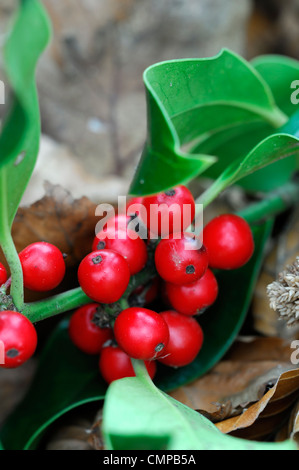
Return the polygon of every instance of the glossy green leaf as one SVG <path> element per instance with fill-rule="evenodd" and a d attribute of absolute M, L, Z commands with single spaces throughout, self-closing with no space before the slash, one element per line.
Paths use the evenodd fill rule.
<path fill-rule="evenodd" d="M 212 58 L 198 59 L 184 59 L 159 63 L 148 68 L 143 75 L 146 88 L 148 119 L 148 135 L 142 156 L 130 189 L 131 194 L 149 194 L 161 191 L 180 183 L 184 183 L 201 174 L 215 161 L 211 156 L 202 152 L 201 146 L 215 138 L 219 142 L 227 140 L 226 133 L 238 133 L 252 123 L 267 123 L 273 131 L 285 123 L 287 118 L 276 105 L 268 85 L 250 64 L 231 51 L 223 49 L 220 54 Z"/>
<path fill-rule="evenodd" d="M 178 387 L 190 382 L 201 376 L 212 368 L 224 355 L 228 350 L 239 333 L 247 314 L 256 282 L 262 263 L 265 246 L 272 231 L 273 222 L 270 218 L 268 221 L 260 225 L 252 226 L 255 244 L 255 251 L 253 256 L 249 262 L 243 267 L 236 270 L 226 271 L 220 270 L 215 272 L 219 286 L 219 294 L 215 304 L 208 309 L 201 315 L 197 319 L 203 330 L 204 334 L 204 341 L 203 346 L 196 359 L 189 365 L 176 369 L 160 365 L 155 382 L 159 387 L 165 391 L 171 391 Z"/>
<path fill-rule="evenodd" d="M 61 416 L 70 410 L 81 405 L 94 401 L 100 401 L 105 397 L 106 385 L 99 374 L 98 365 L 98 358 L 94 356 L 88 356 L 80 352 L 71 342 L 68 335 L 67 320 L 65 320 L 57 328 L 43 350 L 39 362 L 39 366 L 29 389 L 21 403 L 17 406 L 4 425 L 0 433 L 0 437 L 5 449 L 14 449 L 18 450 L 35 448 L 46 429 Z"/>
<path fill-rule="evenodd" d="M 35 82 L 35 71 L 38 59 L 40 55 L 46 46 L 50 36 L 49 22 L 46 14 L 40 2 L 36 0 L 21 0 L 13 26 L 4 47 L 4 63 L 6 75 L 13 92 L 13 96 L 9 113 L 5 120 L 0 139 L 0 207 L 1 213 L 0 234 L 11 227 L 14 217 L 23 194 L 28 183 L 35 165 L 39 147 L 40 127 L 40 118 L 37 92 Z"/>
<path fill-rule="evenodd" d="M 103 415 L 103 431 L 107 450 L 224 450 L 296 450 L 295 442 L 289 441 L 278 443 L 261 443 L 237 438 L 223 434 L 204 416 L 170 397 L 155 387 L 149 378 L 144 375 L 138 375 L 137 377 L 122 379 L 113 383 L 109 386 L 105 401 Z"/>
<path fill-rule="evenodd" d="M 277 105 L 282 110 L 289 116 L 291 116 L 299 109 L 299 61 L 286 56 L 276 55 L 265 55 L 257 57 L 250 62 L 267 83 L 271 90 Z"/>
<path fill-rule="evenodd" d="M 292 158 L 297 158 L 299 154 L 299 138 L 288 134 L 276 134 L 266 138 L 260 143 L 244 158 L 240 158 L 227 167 L 217 179 L 200 198 L 200 202 L 206 206 L 208 204 L 220 194 L 223 190 L 260 169 L 270 164 L 288 157 Z"/>

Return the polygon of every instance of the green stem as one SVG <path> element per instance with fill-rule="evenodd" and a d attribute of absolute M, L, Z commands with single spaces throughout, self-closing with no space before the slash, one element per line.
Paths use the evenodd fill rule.
<path fill-rule="evenodd" d="M 22 313 L 27 316 L 30 321 L 34 323 L 40 321 L 58 314 L 66 312 L 73 309 L 91 302 L 91 299 L 84 293 L 80 287 L 62 293 L 43 300 L 25 304 Z"/>
<path fill-rule="evenodd" d="M 23 273 L 21 265 L 17 251 L 10 233 L 6 233 L 2 238 L 1 247 L 6 260 L 9 266 L 11 277 L 11 281 L 10 294 L 12 298 L 14 304 L 17 310 L 22 310 L 24 305 Z"/>
<path fill-rule="evenodd" d="M 75 309 L 92 301 L 82 290 L 80 287 L 73 289 L 39 301 L 23 304 L 22 312 L 30 321 L 34 323 L 65 312 Z M 128 307 L 128 296 L 135 290 L 137 286 L 144 284 L 154 277 L 156 272 L 151 262 L 150 266 L 146 267 L 138 274 L 132 277 L 125 293 L 118 303 L 120 309 L 124 309 Z M 107 306 L 107 311 L 110 311 L 110 306 Z"/>
<path fill-rule="evenodd" d="M 134 371 L 136 375 L 136 377 L 144 379 L 147 381 L 153 382 L 152 381 L 149 375 L 146 367 L 144 361 L 139 360 L 131 358 L 131 362 L 134 369 Z"/>
<path fill-rule="evenodd" d="M 250 223 L 257 222 L 265 218 L 271 217 L 283 212 L 292 206 L 297 204 L 299 200 L 299 182 L 288 182 L 276 190 L 270 193 L 261 201 L 254 203 L 239 211 L 236 213 L 246 219 Z M 202 202 L 202 195 L 196 200 L 196 204 L 200 204 L 202 205 L 197 212 L 208 206 L 218 195 L 218 191 L 214 193 L 209 193 L 209 197 L 205 197 L 209 191 L 205 191 L 205 196 L 204 205 Z"/>
<path fill-rule="evenodd" d="M 236 213 L 251 223 L 256 222 L 262 220 L 266 218 L 272 217 L 281 213 L 288 209 L 294 205 L 298 204 L 299 198 L 299 185 L 295 183 L 289 182 L 271 194 L 263 200 L 256 203 L 252 204 L 241 210 Z"/>
<path fill-rule="evenodd" d="M 0 174 L 0 186 L 1 192 L 0 199 L 1 205 L 0 228 L 1 237 L 0 242 L 3 253 L 10 270 L 11 278 L 10 294 L 16 309 L 21 310 L 24 304 L 23 272 L 19 257 L 12 238 L 11 232 L 11 228 L 9 225 L 7 193 L 7 184 L 8 179 L 6 174 L 7 170 L 2 167 Z"/>

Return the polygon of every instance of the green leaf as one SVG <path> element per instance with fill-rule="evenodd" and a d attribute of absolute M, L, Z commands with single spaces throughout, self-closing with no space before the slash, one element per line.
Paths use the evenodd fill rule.
<path fill-rule="evenodd" d="M 287 118 L 276 105 L 268 85 L 250 64 L 231 51 L 223 49 L 219 55 L 204 59 L 184 59 L 159 63 L 146 69 L 144 76 L 146 90 L 148 117 L 148 135 L 142 156 L 130 189 L 130 193 L 142 195 L 162 191 L 177 184 L 184 183 L 207 170 L 215 160 L 215 152 L 209 155 L 202 153 L 201 146 L 216 138 L 218 143 L 227 140 L 226 133 L 239 133 L 241 128 L 245 129 L 249 125 L 259 123 L 267 123 L 273 130 L 286 122 Z"/>
<path fill-rule="evenodd" d="M 295 89 L 291 87 L 292 83 L 299 80 L 299 61 L 285 56 L 275 55 L 265 55 L 257 57 L 250 62 L 253 66 L 268 84 L 271 90 L 277 105 L 281 110 L 289 116 L 293 115 L 299 109 L 299 103 L 293 104 L 291 100 L 291 95 L 295 92 L 296 101 L 298 101 L 299 96 L 298 92 L 296 94 L 296 88 L 298 89 L 298 84 Z"/>
<path fill-rule="evenodd" d="M 114 382 L 109 386 L 104 405 L 103 416 L 103 432 L 107 450 L 252 450 L 296 450 L 295 442 L 289 441 L 275 444 L 269 443 L 261 443 L 237 438 L 223 434 L 204 416 L 163 393 L 153 383 L 148 376 L 139 373 L 137 377 L 122 379 Z"/>
<path fill-rule="evenodd" d="M 156 385 L 165 391 L 170 391 L 176 388 L 192 381 L 201 376 L 212 368 L 224 355 L 228 350 L 239 333 L 248 312 L 254 289 L 262 263 L 265 246 L 271 234 L 273 222 L 270 218 L 267 222 L 252 227 L 254 237 L 255 247 L 254 255 L 248 263 L 240 269 L 228 271 L 219 270 L 214 272 L 216 276 L 219 286 L 219 293 L 218 298 L 215 303 L 200 316 L 196 317 L 204 332 L 204 341 L 203 346 L 196 359 L 189 365 L 176 369 L 160 365 L 155 380 Z"/>
<path fill-rule="evenodd" d="M 276 134 L 266 138 L 255 147 L 245 158 L 241 158 L 234 162 L 229 166 L 223 172 L 213 184 L 209 187 L 207 191 L 202 194 L 199 201 L 206 206 L 220 194 L 225 189 L 258 170 L 270 164 L 287 157 L 298 157 L 299 153 L 299 138 L 293 136 L 288 134 Z"/>
<path fill-rule="evenodd" d="M 46 13 L 38 0 L 22 0 L 19 4 L 15 20 L 4 46 L 4 67 L 12 92 L 12 100 L 8 114 L 5 119 L 3 128 L 0 138 L 0 244 L 9 267 L 12 281 L 10 292 L 14 303 L 18 310 L 22 308 L 24 299 L 23 288 L 23 276 L 20 262 L 11 235 L 11 229 L 13 221 L 22 197 L 34 169 L 38 153 L 40 133 L 40 120 L 39 107 L 35 79 L 35 70 L 39 56 L 45 48 L 50 36 L 49 22 Z"/>
<path fill-rule="evenodd" d="M 10 228 L 22 196 L 30 178 L 35 165 L 39 147 L 40 127 L 40 118 L 37 92 L 35 82 L 35 71 L 38 59 L 48 42 L 50 36 L 49 23 L 44 10 L 39 1 L 35 0 L 22 0 L 20 4 L 15 21 L 4 47 L 4 63 L 6 75 L 13 92 L 13 100 L 0 137 L 0 190 L 1 212 L 0 235 L 3 231 L 3 225 Z"/>
<path fill-rule="evenodd" d="M 100 401 L 104 398 L 107 387 L 100 375 L 98 367 L 98 357 L 88 356 L 80 352 L 71 342 L 68 335 L 68 321 L 64 320 L 55 330 L 43 351 L 39 361 L 38 369 L 25 397 L 9 417 L 1 431 L 0 437 L 6 450 L 18 450 L 35 448 L 46 429 L 61 416 L 74 408 L 93 401 Z"/>

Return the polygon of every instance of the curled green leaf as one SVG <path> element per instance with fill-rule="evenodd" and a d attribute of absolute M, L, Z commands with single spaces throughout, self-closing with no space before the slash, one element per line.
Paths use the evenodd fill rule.
<path fill-rule="evenodd" d="M 269 86 L 252 66 L 241 57 L 225 48 L 216 57 L 201 59 L 185 59 L 162 62 L 149 67 L 144 74 L 144 79 L 146 90 L 148 117 L 148 128 L 147 139 L 141 159 L 130 188 L 130 194 L 144 195 L 162 191 L 178 184 L 186 183 L 196 176 L 206 171 L 216 160 L 216 153 L 207 154 L 202 148 L 207 142 L 217 138 L 218 145 L 227 140 L 227 133 L 239 133 L 250 124 L 265 123 L 273 130 L 283 125 L 289 119 L 276 105 Z"/>

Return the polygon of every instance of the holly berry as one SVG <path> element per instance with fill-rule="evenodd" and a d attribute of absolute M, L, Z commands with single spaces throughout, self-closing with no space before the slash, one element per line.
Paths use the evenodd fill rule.
<path fill-rule="evenodd" d="M 148 258 L 147 248 L 145 242 L 133 231 L 128 229 L 124 230 L 117 229 L 116 231 L 107 229 L 106 231 L 100 231 L 95 238 L 92 247 L 92 251 L 107 249 L 115 251 L 122 255 L 128 263 L 131 275 L 136 274 L 144 268 Z"/>
<path fill-rule="evenodd" d="M 215 276 L 211 270 L 207 269 L 206 273 L 198 280 L 193 283 L 186 285 L 177 285 L 169 283 L 165 284 L 166 292 L 166 296 L 174 309 L 182 314 L 192 316 L 201 313 L 215 302 L 218 294 L 218 284 Z"/>
<path fill-rule="evenodd" d="M 4 284 L 6 282 L 8 278 L 6 270 L 3 264 L 1 262 L 0 264 L 0 286 Z"/>
<path fill-rule="evenodd" d="M 42 292 L 51 290 L 55 288 L 60 284 L 64 277 L 66 268 L 64 258 L 62 253 L 55 245 L 45 242 L 36 242 L 29 245 L 19 253 L 19 258 L 22 266 L 24 282 L 24 287 L 34 291 L 38 291 Z"/>
<path fill-rule="evenodd" d="M 184 231 L 190 225 L 194 218 L 195 214 L 195 202 L 192 194 L 187 187 L 180 185 L 165 192 L 150 196 L 144 197 L 143 204 L 146 210 L 146 220 L 141 212 L 140 217 L 147 226 L 148 230 L 153 234 L 161 236 L 162 238 L 174 232 Z"/>
<path fill-rule="evenodd" d="M 173 310 L 170 310 L 159 313 L 166 322 L 169 329 L 169 341 L 163 352 L 163 356 L 158 358 L 158 361 L 168 366 L 175 367 L 181 367 L 191 363 L 197 356 L 202 346 L 204 337 L 202 329 L 194 317 L 183 315 Z"/>
<path fill-rule="evenodd" d="M 79 308 L 72 314 L 69 324 L 69 334 L 72 341 L 80 350 L 87 354 L 99 354 L 104 343 L 113 337 L 112 329 L 109 327 L 103 327 L 99 326 L 99 320 L 97 317 L 97 313 L 100 305 L 96 303 L 90 303 Z"/>
<path fill-rule="evenodd" d="M 108 345 L 103 347 L 100 356 L 99 363 L 99 367 L 101 374 L 105 381 L 109 384 L 115 380 L 127 377 L 133 377 L 136 375 L 133 368 L 130 358 L 120 347 L 112 345 Z M 150 376 L 152 380 L 155 376 L 156 370 L 156 365 L 155 361 L 145 361 L 145 365 Z"/>
<path fill-rule="evenodd" d="M 254 241 L 250 226 L 244 219 L 239 216 L 232 214 L 223 214 L 213 219 L 204 227 L 203 234 L 203 239 L 209 255 L 209 264 L 211 268 L 222 269 L 233 269 L 240 268 L 249 261 L 254 251 Z"/>
<path fill-rule="evenodd" d="M 117 317 L 114 324 L 114 333 L 116 341 L 121 348 L 131 357 L 136 359 L 147 360 L 155 359 L 162 354 L 164 349 L 168 342 L 169 337 L 169 333 L 167 325 L 161 316 L 157 313 L 149 309 L 138 307 L 131 307 L 122 311 Z"/>
<path fill-rule="evenodd" d="M 162 239 L 157 246 L 155 253 L 155 263 L 158 273 L 165 281 L 180 285 L 194 282 L 201 277 L 202 277 L 208 267 L 208 255 L 206 249 L 201 243 L 199 239 L 192 234 L 186 233 L 172 234 L 168 239 Z"/>
<path fill-rule="evenodd" d="M 100 303 L 105 303 L 110 304 L 118 301 L 124 293 L 129 283 L 130 277 L 130 272 L 128 264 L 122 255 L 114 251 L 106 249 L 108 250 L 100 250 L 89 253 L 81 262 L 78 269 L 78 281 L 84 293 L 94 301 Z"/>
<path fill-rule="evenodd" d="M 25 316 L 18 312 L 12 311 L 0 311 L 0 337 L 1 345 L 3 345 L 4 351 L 4 364 L 0 364 L 1 367 L 6 368 L 15 368 L 21 365 L 32 357 L 36 349 L 37 343 L 37 334 L 34 326 Z"/>

